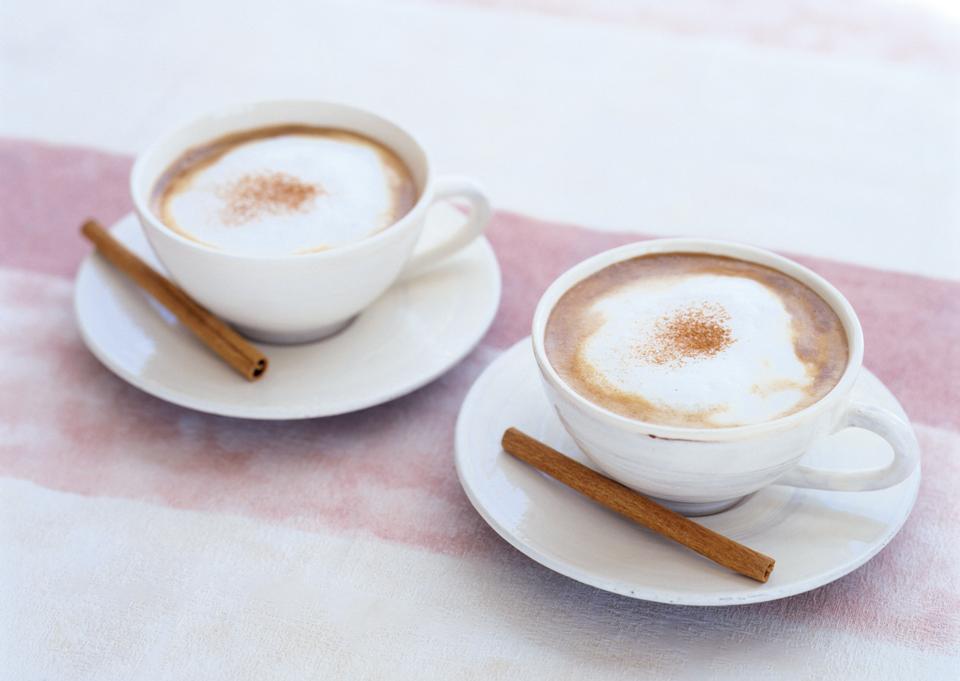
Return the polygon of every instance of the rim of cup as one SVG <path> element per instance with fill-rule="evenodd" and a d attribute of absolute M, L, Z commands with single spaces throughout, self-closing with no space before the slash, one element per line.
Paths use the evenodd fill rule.
<path fill-rule="evenodd" d="M 790 428 L 840 401 L 851 389 L 862 365 L 864 345 L 861 325 L 852 305 L 836 288 L 820 275 L 794 261 L 761 248 L 728 241 L 694 238 L 666 238 L 634 242 L 596 254 L 571 267 L 553 281 L 538 301 L 532 323 L 532 340 L 535 358 L 543 377 L 569 400 L 596 419 L 615 427 L 664 439 L 722 441 L 742 439 Z M 580 281 L 608 266 L 644 254 L 688 253 L 726 256 L 770 267 L 796 279 L 813 290 L 831 306 L 842 322 L 848 343 L 848 362 L 840 379 L 827 394 L 815 402 L 793 413 L 760 423 L 727 427 L 703 428 L 658 424 L 618 414 L 594 403 L 578 393 L 562 379 L 547 357 L 544 342 L 546 324 L 550 314 L 561 296 Z"/>
<path fill-rule="evenodd" d="M 433 170 L 423 144 L 410 132 L 392 121 L 369 110 L 342 102 L 308 99 L 271 99 L 239 104 L 212 110 L 166 130 L 138 154 L 130 173 L 129 188 L 136 212 L 156 229 L 193 250 L 225 257 L 261 262 L 272 261 L 321 261 L 370 248 L 394 238 L 395 228 L 410 221 L 417 214 L 426 209 L 433 184 Z M 212 247 L 189 238 L 168 227 L 154 212 L 151 205 L 151 194 L 161 175 L 155 173 L 147 177 L 146 166 L 178 137 L 196 128 L 220 119 L 230 120 L 247 115 L 253 116 L 258 110 L 287 108 L 300 109 L 312 107 L 325 108 L 372 121 L 406 138 L 422 157 L 423 181 L 418 186 L 419 196 L 410 211 L 389 226 L 355 241 L 322 251 L 271 255 L 239 254 Z M 303 120 L 304 116 L 291 115 L 287 120 L 257 124 L 225 124 L 221 131 L 209 138 L 207 142 L 237 132 L 276 125 L 296 124 L 323 127 L 325 123 L 308 120 Z M 397 152 L 394 146 L 372 135 L 361 126 L 353 128 L 339 124 L 329 126 L 362 134 Z M 188 145 L 180 144 L 171 157 L 171 162 L 190 149 L 205 142 L 201 140 Z M 409 159 L 400 156 L 405 163 L 409 164 Z M 160 173 L 170 166 L 166 163 Z"/>

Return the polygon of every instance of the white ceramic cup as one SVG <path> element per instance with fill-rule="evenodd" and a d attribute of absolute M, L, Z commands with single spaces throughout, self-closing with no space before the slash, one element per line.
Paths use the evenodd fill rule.
<path fill-rule="evenodd" d="M 475 181 L 456 177 L 435 177 L 425 151 L 412 135 L 393 123 L 368 111 L 340 104 L 317 101 L 270 101 L 251 104 L 203 117 L 162 137 L 138 156 L 131 173 L 131 191 L 135 208 L 150 244 L 172 278 L 203 306 L 236 326 L 244 334 L 264 342 L 295 343 L 318 339 L 338 331 L 400 278 L 421 272 L 458 251 L 482 234 L 490 219 L 489 201 Z M 301 124 L 350 130 L 373 138 L 394 151 L 408 165 L 419 188 L 419 198 L 410 212 L 391 226 L 356 242 L 314 253 L 264 257 L 234 254 L 198 243 L 165 226 L 151 209 L 151 194 L 164 171 L 188 149 L 234 132 L 284 124 Z M 437 201 L 460 199 L 470 207 L 461 224 L 443 239 L 427 248 L 415 252 L 429 208 Z"/>
<path fill-rule="evenodd" d="M 699 239 L 663 239 L 633 243 L 595 255 L 568 270 L 552 283 L 538 303 L 532 325 L 533 349 L 547 394 L 567 431 L 596 466 L 606 474 L 631 488 L 662 500 L 666 505 L 688 515 L 702 515 L 726 509 L 741 498 L 771 483 L 839 491 L 866 491 L 894 486 L 907 478 L 916 467 L 920 452 L 912 428 L 896 415 L 878 406 L 852 401 L 850 392 L 861 370 L 864 345 L 860 323 L 850 303 L 826 280 L 799 264 L 769 252 L 744 245 Z M 589 401 L 565 383 L 547 359 L 543 338 L 549 314 L 561 296 L 578 282 L 611 264 L 641 255 L 673 252 L 712 254 L 758 263 L 788 274 L 816 291 L 840 315 L 849 343 L 849 363 L 836 386 L 819 401 L 795 413 L 763 423 L 727 428 L 693 428 L 659 425 L 621 416 Z M 893 459 L 887 466 L 877 469 L 839 472 L 802 466 L 798 462 L 815 441 L 847 427 L 865 428 L 883 437 L 893 449 Z"/>

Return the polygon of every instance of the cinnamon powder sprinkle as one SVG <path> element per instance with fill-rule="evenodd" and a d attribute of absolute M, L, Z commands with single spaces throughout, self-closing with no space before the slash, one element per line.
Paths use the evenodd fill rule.
<path fill-rule="evenodd" d="M 267 214 L 277 215 L 294 213 L 304 211 L 316 197 L 324 193 L 321 187 L 304 182 L 286 172 L 275 172 L 245 175 L 221 188 L 217 193 L 226 202 L 221 212 L 221 219 L 224 224 L 235 226 L 243 224 Z"/>
<path fill-rule="evenodd" d="M 720 304 L 704 303 L 698 306 L 689 307 L 663 316 L 655 322 L 653 333 L 633 350 L 638 359 L 657 365 L 666 365 L 683 366 L 688 360 L 712 357 L 729 347 L 735 340 L 728 325 L 730 315 Z"/>

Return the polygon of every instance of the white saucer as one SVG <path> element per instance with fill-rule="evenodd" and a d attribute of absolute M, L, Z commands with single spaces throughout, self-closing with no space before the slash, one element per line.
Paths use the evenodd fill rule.
<path fill-rule="evenodd" d="M 228 416 L 262 419 L 294 419 L 335 415 L 383 403 L 421 387 L 455 365 L 480 341 L 492 322 L 499 304 L 501 286 L 499 266 L 490 244 L 482 238 L 428 273 L 394 286 L 338 335 L 316 343 L 294 346 L 261 345 L 270 359 L 270 372 L 258 383 L 247 383 L 176 322 L 175 318 L 94 253 L 81 264 L 76 278 L 74 296 L 76 318 L 84 341 L 96 357 L 122 379 L 161 399 L 196 410 Z M 132 214 L 111 228 L 117 238 L 158 270 L 163 271 Z M 434 234 L 445 228 L 444 220 L 463 218 L 437 210 L 428 220 L 426 229 Z"/>
<path fill-rule="evenodd" d="M 456 428 L 456 464 L 462 486 L 479 513 L 509 543 L 544 566 L 588 585 L 635 598 L 666 603 L 707 606 L 732 605 L 772 600 L 805 592 L 840 578 L 869 560 L 895 536 L 913 508 L 920 482 L 920 469 L 898 486 L 882 491 L 851 493 L 804 490 L 774 485 L 755 493 L 730 510 L 696 521 L 777 559 L 770 581 L 762 585 L 737 575 L 606 510 L 577 493 L 505 454 L 500 447 L 501 434 L 511 425 L 588 464 L 564 430 L 544 396 L 529 339 L 523 340 L 500 356 L 479 377 L 464 400 Z M 825 440 L 807 455 L 809 462 L 841 469 L 883 464 L 891 455 L 888 445 L 871 432 L 849 429 Z M 906 418 L 898 402 L 875 376 L 865 370 L 854 389 L 855 398 L 887 407 Z"/>

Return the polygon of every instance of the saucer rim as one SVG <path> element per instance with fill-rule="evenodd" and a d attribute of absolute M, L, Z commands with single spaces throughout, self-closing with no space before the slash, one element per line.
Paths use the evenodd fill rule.
<path fill-rule="evenodd" d="M 367 399 L 356 399 L 332 409 L 277 407 L 258 405 L 252 408 L 248 405 L 230 404 L 201 399 L 169 387 L 165 384 L 133 373 L 114 360 L 92 337 L 81 311 L 80 291 L 84 277 L 93 276 L 89 270 L 94 266 L 94 259 L 99 257 L 95 251 L 89 252 L 80 263 L 74 279 L 73 294 L 73 316 L 84 344 L 100 363 L 126 383 L 162 401 L 203 413 L 230 418 L 269 421 L 300 420 L 342 415 L 377 406 L 407 395 L 434 381 L 460 363 L 479 345 L 493 324 L 502 302 L 502 274 L 496 254 L 487 238 L 482 235 L 475 241 L 482 247 L 482 257 L 490 264 L 491 282 L 495 284 L 493 303 L 481 323 L 477 323 L 476 338 L 435 370 L 419 375 L 415 379 Z M 129 221 L 136 223 L 136 214 L 129 212 L 110 225 L 108 231 L 113 234 Z M 272 344 L 259 343 L 268 347 Z"/>
<path fill-rule="evenodd" d="M 493 380 L 499 364 L 508 362 L 523 351 L 523 346 L 527 346 L 526 351 L 533 355 L 532 339 L 528 336 L 505 350 L 483 370 L 471 386 L 461 406 L 455 426 L 454 452 L 455 466 L 459 482 L 471 504 L 483 519 L 499 536 L 524 555 L 554 572 L 589 586 L 634 599 L 673 605 L 700 607 L 722 607 L 766 602 L 798 595 L 836 581 L 864 565 L 886 547 L 900 531 L 912 512 L 918 496 L 922 476 L 921 463 L 901 485 L 912 485 L 908 499 L 904 496 L 903 513 L 896 521 L 887 526 L 887 531 L 866 551 L 828 571 L 773 588 L 761 589 L 752 593 L 713 591 L 693 595 L 688 591 L 675 591 L 659 588 L 640 589 L 628 586 L 621 580 L 609 579 L 573 566 L 524 542 L 495 517 L 479 499 L 464 471 L 462 461 L 471 445 L 465 432 L 468 414 L 480 400 L 487 383 Z M 864 367 L 861 372 L 871 375 L 885 390 L 889 390 L 877 376 Z"/>

